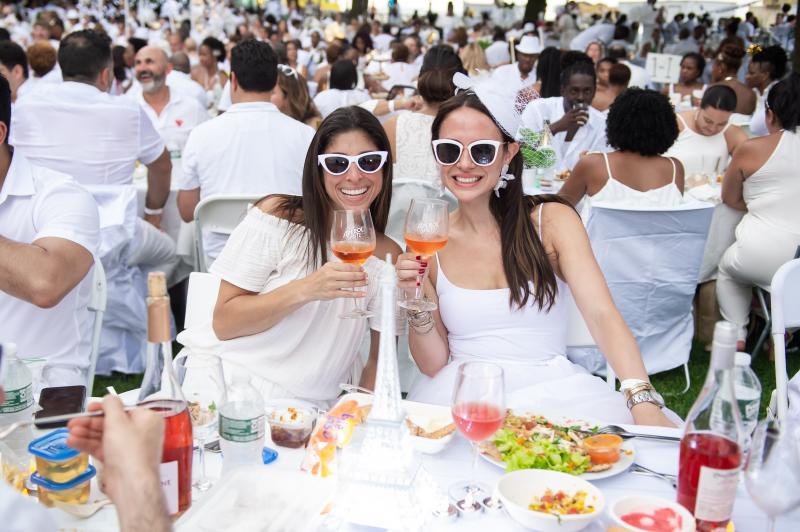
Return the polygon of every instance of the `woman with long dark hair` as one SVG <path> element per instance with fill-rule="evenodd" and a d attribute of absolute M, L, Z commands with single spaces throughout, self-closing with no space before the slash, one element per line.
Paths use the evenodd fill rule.
<path fill-rule="evenodd" d="M 306 154 L 301 196 L 268 196 L 251 207 L 210 269 L 221 281 L 212 323 L 181 334 L 180 341 L 191 350 L 216 352 L 222 358 L 226 373 L 245 372 L 265 397 L 297 397 L 328 407 L 339 395 L 339 382 L 353 382 L 373 386 L 380 327 L 379 275 L 386 253 L 397 255 L 401 249 L 383 234 L 390 207 L 392 166 L 389 142 L 377 118 L 358 106 L 338 109 L 322 122 Z M 332 260 L 329 238 L 335 209 L 370 210 L 377 236 L 377 248 L 362 267 Z M 361 298 L 376 317 L 370 318 L 371 336 L 370 358 L 364 370 L 359 351 L 366 329 L 364 321 L 339 318 L 340 314 L 353 308 L 353 297 Z"/>
<path fill-rule="evenodd" d="M 578 214 L 555 196 L 523 196 L 521 183 L 522 157 L 512 135 L 520 122 L 507 98 L 490 86 L 480 85 L 460 94 L 441 105 L 432 127 L 433 149 L 440 165 L 443 183 L 458 198 L 458 209 L 450 215 L 448 244 L 426 264 L 409 252 L 400 256 L 396 264 L 401 288 L 414 289 L 418 270 L 427 268 L 429 274 L 424 282 L 425 295 L 439 306 L 432 312 L 409 312 L 409 343 L 412 354 L 424 376 L 412 388 L 409 399 L 448 405 L 459 365 L 466 361 L 488 361 L 504 367 L 508 406 L 600 419 L 645 424 L 668 424 L 653 395 L 653 402 L 632 403 L 630 413 L 622 396 L 566 358 L 567 297 L 571 290 L 591 332 L 618 376 L 634 387 L 634 399 L 642 397 L 638 389 L 652 391 L 635 340 L 614 305 Z"/>

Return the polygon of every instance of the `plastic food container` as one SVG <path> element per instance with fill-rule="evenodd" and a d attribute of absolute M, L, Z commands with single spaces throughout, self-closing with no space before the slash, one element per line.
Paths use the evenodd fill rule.
<path fill-rule="evenodd" d="M 612 434 L 601 434 L 589 437 L 583 440 L 583 445 L 594 464 L 612 464 L 618 462 L 620 457 L 620 449 L 624 440 L 620 436 Z"/>
<path fill-rule="evenodd" d="M 88 469 L 88 454 L 82 453 L 70 447 L 66 443 L 69 432 L 65 427 L 49 433 L 42 437 L 35 440 L 29 444 L 28 451 L 35 457 L 37 472 L 40 477 L 55 483 L 66 483 L 76 478 Z"/>
<path fill-rule="evenodd" d="M 290 448 L 300 448 L 306 445 L 310 437 L 317 414 L 316 409 L 298 404 L 296 405 L 281 404 L 272 406 L 268 409 L 267 420 L 270 426 L 271 439 L 275 445 Z"/>
<path fill-rule="evenodd" d="M 89 500 L 91 480 L 96 474 L 96 469 L 92 466 L 88 466 L 88 469 L 82 474 L 65 483 L 55 483 L 41 476 L 38 472 L 31 475 L 31 481 L 37 485 L 37 489 L 39 501 L 46 506 L 51 507 L 56 501 L 68 504 L 85 504 Z"/>

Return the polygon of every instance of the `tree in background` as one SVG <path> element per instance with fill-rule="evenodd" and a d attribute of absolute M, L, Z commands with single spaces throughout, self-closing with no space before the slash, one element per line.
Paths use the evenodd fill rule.
<path fill-rule="evenodd" d="M 536 24 L 545 10 L 546 6 L 546 0 L 528 0 L 525 11 L 523 19 L 523 23 L 531 22 Z"/>

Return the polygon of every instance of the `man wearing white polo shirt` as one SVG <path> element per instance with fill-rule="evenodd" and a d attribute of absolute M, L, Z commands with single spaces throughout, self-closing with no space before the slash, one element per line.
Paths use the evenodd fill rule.
<path fill-rule="evenodd" d="M 534 84 L 536 80 L 534 67 L 542 48 L 538 37 L 530 35 L 524 35 L 515 49 L 516 53 L 516 63 L 509 64 L 500 66 L 493 70 L 492 75 L 492 80 L 505 92 L 514 96 L 522 89 Z"/>
<path fill-rule="evenodd" d="M 208 112 L 195 100 L 181 95 L 179 91 L 166 85 L 166 77 L 172 71 L 166 54 L 160 47 L 146 46 L 135 55 L 135 75 L 142 89 L 136 98 L 165 142 L 167 150 L 181 152 L 192 129 L 208 119 Z"/>
<path fill-rule="evenodd" d="M 99 223 L 97 207 L 91 195 L 67 175 L 31 164 L 22 153 L 15 151 L 6 143 L 11 111 L 10 90 L 5 78 L 0 77 L 0 339 L 17 344 L 20 359 L 42 357 L 46 360 L 42 376 L 43 386 L 85 385 L 90 358 L 93 316 L 87 308 L 91 289 L 91 271 L 99 239 Z"/>
<path fill-rule="evenodd" d="M 182 155 L 183 174 L 178 197 L 178 207 L 184 221 L 193 221 L 195 208 L 201 199 L 220 194 L 251 194 L 258 195 L 279 194 L 300 195 L 304 160 L 314 132 L 312 128 L 280 112 L 269 100 L 277 82 L 277 55 L 268 44 L 253 40 L 245 40 L 236 46 L 231 53 L 231 76 L 230 81 L 232 105 L 225 113 L 196 127 L 191 133 Z M 204 237 L 204 248 L 210 257 L 215 258 L 224 246 L 227 236 L 207 233 Z"/>

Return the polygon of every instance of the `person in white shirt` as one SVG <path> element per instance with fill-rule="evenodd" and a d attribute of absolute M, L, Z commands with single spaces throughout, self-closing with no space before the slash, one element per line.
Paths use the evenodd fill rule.
<path fill-rule="evenodd" d="M 594 67 L 590 62 L 579 61 L 566 68 L 561 75 L 561 97 L 535 99 L 529 103 L 522 114 L 522 125 L 536 131 L 541 131 L 544 127 L 544 122 L 548 120 L 553 138 L 553 146 L 557 154 L 556 173 L 571 171 L 583 153 L 590 151 L 606 151 L 605 120 L 603 114 L 590 106 L 596 92 L 596 75 Z"/>
<path fill-rule="evenodd" d="M 492 44 L 485 49 L 486 60 L 491 68 L 496 68 L 502 65 L 509 64 L 511 59 L 509 43 L 505 39 L 505 30 L 498 26 L 495 30 Z"/>
<path fill-rule="evenodd" d="M 233 104 L 225 113 L 196 127 L 190 135 L 183 153 L 183 173 L 178 196 L 178 207 L 184 221 L 193 221 L 194 209 L 201 199 L 224 193 L 248 193 L 256 195 L 279 194 L 300 195 L 303 163 L 314 132 L 312 128 L 283 114 L 270 101 L 278 76 L 277 55 L 267 43 L 246 39 L 232 50 L 231 96 Z M 203 237 L 207 255 L 214 258 L 224 246 L 227 237 L 216 234 L 208 234 Z"/>
<path fill-rule="evenodd" d="M 137 98 L 166 144 L 167 150 L 181 152 L 192 129 L 209 118 L 207 111 L 195 99 L 183 97 L 178 91 L 169 87 L 165 82 L 171 70 L 166 53 L 159 47 L 147 46 L 137 53 L 135 61 L 136 78 L 142 89 Z"/>
<path fill-rule="evenodd" d="M 11 91 L 11 99 L 12 103 L 27 92 L 31 85 L 27 82 L 29 77 L 27 56 L 24 50 L 16 43 L 12 41 L 2 41 L 0 44 L 0 74 L 8 81 Z"/>
<path fill-rule="evenodd" d="M 688 53 L 699 53 L 699 45 L 692 36 L 689 28 L 684 27 L 679 30 L 677 42 L 668 45 L 664 47 L 664 53 L 667 54 L 678 55 L 682 56 Z"/>
<path fill-rule="evenodd" d="M 515 96 L 521 90 L 534 84 L 536 80 L 534 66 L 542 50 L 538 37 L 525 34 L 515 48 L 516 54 L 516 63 L 500 66 L 494 69 L 492 73 L 492 80 L 502 91 L 510 95 Z"/>
<path fill-rule="evenodd" d="M 590 43 L 597 41 L 602 42 L 604 46 L 609 44 L 613 38 L 615 30 L 615 25 L 605 20 L 593 25 L 582 31 L 571 40 L 569 48 L 571 50 L 584 52 Z"/>
<path fill-rule="evenodd" d="M 391 34 L 391 26 L 387 24 L 383 26 L 381 32 L 381 27 L 379 21 L 373 21 L 373 32 L 371 36 L 374 49 L 379 52 L 384 53 L 389 52 L 391 45 L 395 38 Z"/>
<path fill-rule="evenodd" d="M 371 99 L 366 91 L 357 89 L 358 74 L 355 64 L 350 59 L 340 59 L 333 64 L 330 71 L 329 89 L 319 92 L 314 98 L 314 102 L 323 119 L 340 107 L 358 105 Z"/>
<path fill-rule="evenodd" d="M 420 37 L 417 33 L 412 33 L 404 38 L 403 43 L 409 51 L 408 63 L 416 66 L 417 74 L 419 73 L 419 69 L 422 65 L 423 57 L 422 43 Z"/>
<path fill-rule="evenodd" d="M 85 385 L 90 359 L 93 316 L 87 308 L 91 287 L 91 271 L 98 247 L 99 233 L 98 209 L 91 195 L 67 175 L 31 164 L 23 154 L 7 145 L 7 136 L 11 113 L 10 90 L 5 78 L 0 78 L 0 337 L 17 344 L 20 358 L 46 358 L 42 378 L 44 386 Z"/>

